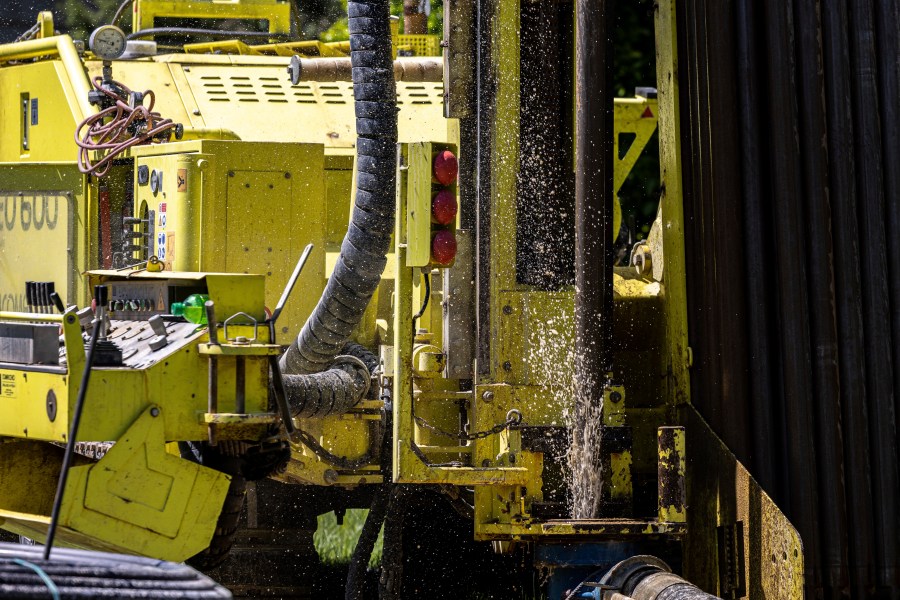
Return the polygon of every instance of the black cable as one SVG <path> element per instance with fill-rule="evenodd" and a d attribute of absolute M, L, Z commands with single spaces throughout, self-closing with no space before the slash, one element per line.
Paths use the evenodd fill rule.
<path fill-rule="evenodd" d="M 362 600 L 365 596 L 364 589 L 366 569 L 381 527 L 385 520 L 394 483 L 385 483 L 380 486 L 376 492 L 350 562 L 345 588 L 345 600 Z"/>
<path fill-rule="evenodd" d="M 115 26 L 121 18 L 127 6 L 133 4 L 135 0 L 123 0 L 123 1 L 118 8 L 111 21 L 110 24 Z"/>
<path fill-rule="evenodd" d="M 379 600 L 399 600 L 402 596 L 403 554 L 403 525 L 407 513 L 408 499 L 414 488 L 406 485 L 394 485 L 391 491 L 387 514 L 384 523 L 383 547 L 381 573 L 379 580 Z"/>
<path fill-rule="evenodd" d="M 424 301 L 420 309 L 412 319 L 412 329 L 415 336 L 416 330 L 416 323 L 419 318 L 423 316 L 428 306 L 431 293 L 430 278 L 429 274 L 423 270 L 422 273 L 425 284 L 425 294 Z"/>
<path fill-rule="evenodd" d="M 64 492 L 73 455 L 87 390 L 94 358 L 94 354 L 101 328 L 101 319 L 95 319 L 86 357 L 82 378 L 80 384 L 67 442 L 49 525 L 43 558 L 49 560 L 56 532 Z"/>

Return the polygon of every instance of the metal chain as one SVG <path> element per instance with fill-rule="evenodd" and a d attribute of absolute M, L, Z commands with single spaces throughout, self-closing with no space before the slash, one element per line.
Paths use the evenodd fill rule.
<path fill-rule="evenodd" d="M 489 429 L 470 433 L 464 432 L 452 433 L 433 425 L 429 423 L 423 418 L 413 414 L 414 421 L 421 427 L 439 435 L 452 439 L 472 441 L 489 437 L 489 436 L 498 434 L 512 426 L 519 426 L 522 422 L 522 413 L 517 409 L 511 409 L 507 414 L 506 421 L 498 423 Z"/>

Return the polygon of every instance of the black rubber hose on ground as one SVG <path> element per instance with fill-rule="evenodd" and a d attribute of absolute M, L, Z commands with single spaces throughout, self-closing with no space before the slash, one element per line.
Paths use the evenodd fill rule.
<path fill-rule="evenodd" d="M 379 600 L 398 600 L 402 598 L 403 552 L 403 525 L 407 510 L 408 497 L 412 492 L 412 487 L 401 485 L 394 485 L 390 497 L 387 514 L 384 525 L 384 531 L 381 575 L 379 581 Z"/>
<path fill-rule="evenodd" d="M 52 596 L 50 585 L 56 587 L 60 598 L 170 599 L 175 598 L 193 599 L 232 598 L 231 593 L 208 578 L 186 565 L 140 557 L 55 547 L 50 561 L 42 559 L 43 547 L 0 543 L 0 598 L 44 599 Z"/>
<path fill-rule="evenodd" d="M 376 492 L 352 556 L 345 586 L 345 600 L 362 600 L 365 596 L 365 577 L 371 554 L 387 513 L 394 485 L 390 483 L 381 485 Z"/>
<path fill-rule="evenodd" d="M 281 359 L 282 372 L 294 375 L 318 373 L 328 369 L 361 319 L 380 281 L 394 228 L 397 126 L 396 91 L 393 68 L 388 0 L 351 0 L 348 4 L 352 73 L 357 128 L 356 195 L 350 224 L 342 244 L 340 256 L 318 304 L 295 341 Z"/>

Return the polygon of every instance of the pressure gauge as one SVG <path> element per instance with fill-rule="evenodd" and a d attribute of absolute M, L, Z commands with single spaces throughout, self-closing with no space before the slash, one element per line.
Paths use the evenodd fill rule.
<path fill-rule="evenodd" d="M 126 46 L 126 38 L 124 32 L 114 25 L 105 25 L 96 29 L 91 35 L 89 41 L 89 46 L 91 50 L 95 55 L 104 60 L 113 60 L 119 58 L 124 53 Z"/>

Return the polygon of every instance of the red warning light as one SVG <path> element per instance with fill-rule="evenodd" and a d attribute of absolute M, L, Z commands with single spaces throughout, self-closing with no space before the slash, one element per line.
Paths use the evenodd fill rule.
<path fill-rule="evenodd" d="M 452 231 L 442 230 L 435 233 L 432 239 L 432 261 L 439 265 L 449 265 L 455 258 L 457 251 L 457 241 L 455 235 Z"/>
<path fill-rule="evenodd" d="M 450 189 L 443 189 L 434 196 L 432 203 L 432 222 L 441 225 L 448 225 L 454 222 L 458 211 L 458 204 L 455 196 Z"/>
<path fill-rule="evenodd" d="M 450 185 L 456 181 L 458 174 L 458 161 L 455 155 L 449 150 L 442 150 L 435 155 L 433 162 L 433 175 L 436 182 L 442 185 Z"/>

